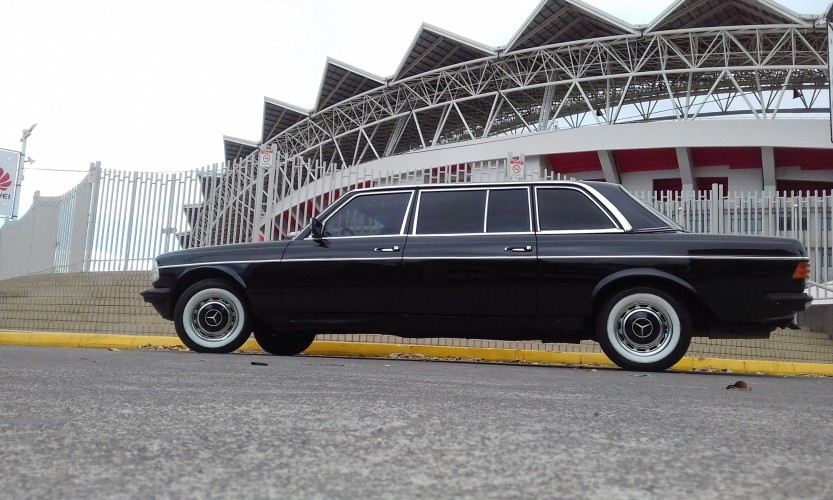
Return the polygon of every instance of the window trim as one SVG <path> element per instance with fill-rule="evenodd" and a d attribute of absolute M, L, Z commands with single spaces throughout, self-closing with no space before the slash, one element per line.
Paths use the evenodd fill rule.
<path fill-rule="evenodd" d="M 333 217 L 351 202 L 360 197 L 369 196 L 376 196 L 388 194 L 395 194 L 406 193 L 410 194 L 399 233 L 384 235 L 364 235 L 342 236 L 328 236 L 324 239 L 345 239 L 370 238 L 399 237 L 405 235 L 405 232 L 409 218 L 410 213 L 414 199 L 414 189 L 400 189 L 402 190 L 380 191 L 362 193 L 358 193 L 345 200 L 338 208 L 328 215 L 322 222 L 322 226 L 326 228 L 326 225 L 332 217 Z M 305 240 L 313 239 L 308 235 Z"/>
<path fill-rule="evenodd" d="M 416 201 L 416 207 L 413 218 L 413 223 L 409 235 L 418 237 L 429 236 L 435 237 L 452 236 L 477 235 L 509 235 L 534 234 L 534 228 L 532 202 L 530 199 L 530 185 L 508 186 L 490 186 L 476 185 L 476 186 L 453 188 L 434 188 L 420 189 Z M 486 193 L 482 228 L 482 232 L 450 233 L 431 233 L 417 234 L 420 211 L 422 202 L 422 194 L 426 192 L 455 192 L 457 191 L 485 191 Z M 491 191 L 520 190 L 525 191 L 527 196 L 528 220 L 528 229 L 525 231 L 511 232 L 488 232 L 488 213 Z"/>
<path fill-rule="evenodd" d="M 503 186 L 496 188 L 489 188 L 489 194 L 493 191 L 516 190 L 523 190 L 526 192 L 527 202 L 527 206 L 528 224 L 527 231 L 507 232 L 488 232 L 488 221 L 490 196 L 487 196 L 487 200 L 486 211 L 484 219 L 484 234 L 523 234 L 534 233 L 534 225 L 533 218 L 532 201 L 530 197 L 530 186 L 526 185 L 527 186 Z"/>
<path fill-rule="evenodd" d="M 552 186 L 535 186 L 535 228 L 537 234 L 609 234 L 626 232 L 631 229 L 629 224 L 625 221 L 624 216 L 603 197 L 597 192 L 591 188 L 592 194 L 584 189 L 571 185 L 557 185 Z M 613 224 L 614 228 L 594 229 L 547 230 L 541 230 L 539 203 L 539 190 L 569 190 L 576 191 L 588 198 L 608 219 Z"/>

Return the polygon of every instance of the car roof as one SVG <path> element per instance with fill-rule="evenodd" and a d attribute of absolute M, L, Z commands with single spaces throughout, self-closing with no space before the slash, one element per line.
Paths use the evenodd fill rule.
<path fill-rule="evenodd" d="M 603 185 L 608 183 L 596 181 L 554 180 L 551 181 L 514 181 L 492 182 L 462 182 L 442 183 L 420 184 L 405 184 L 386 186 L 377 186 L 353 190 L 349 193 L 359 193 L 383 191 L 395 191 L 413 189 L 452 189 L 475 188 L 507 187 L 522 186 L 588 186 Z"/>

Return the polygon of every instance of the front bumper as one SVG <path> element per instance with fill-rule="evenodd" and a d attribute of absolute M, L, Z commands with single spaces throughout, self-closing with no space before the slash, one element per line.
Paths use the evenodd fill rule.
<path fill-rule="evenodd" d="M 142 291 L 140 294 L 145 302 L 151 304 L 161 317 L 168 320 L 172 320 L 173 318 L 171 307 L 171 288 L 150 288 Z"/>

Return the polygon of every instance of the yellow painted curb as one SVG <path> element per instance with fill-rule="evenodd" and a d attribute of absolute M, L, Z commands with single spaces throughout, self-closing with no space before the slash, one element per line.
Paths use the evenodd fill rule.
<path fill-rule="evenodd" d="M 452 360 L 467 360 L 562 365 L 574 365 L 615 366 L 604 354 L 487 348 L 348 342 L 316 341 L 305 351 L 304 355 L 321 356 L 383 357 L 394 355 L 413 355 Z M 185 347 L 177 337 L 29 332 L 0 332 L 0 345 L 130 349 L 144 347 Z M 800 375 L 833 376 L 833 364 L 786 362 L 685 357 L 671 369 L 681 371 L 702 371 L 776 375 Z M 238 350 L 249 352 L 262 350 L 254 339 L 250 339 Z"/>

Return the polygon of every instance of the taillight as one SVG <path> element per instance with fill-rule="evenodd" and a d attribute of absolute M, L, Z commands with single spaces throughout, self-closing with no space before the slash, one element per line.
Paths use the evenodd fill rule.
<path fill-rule="evenodd" d="M 805 281 L 810 279 L 810 263 L 805 261 L 798 264 L 793 275 L 793 280 L 801 280 Z"/>

